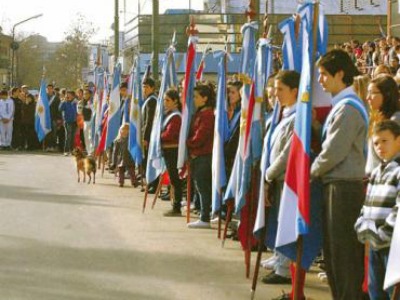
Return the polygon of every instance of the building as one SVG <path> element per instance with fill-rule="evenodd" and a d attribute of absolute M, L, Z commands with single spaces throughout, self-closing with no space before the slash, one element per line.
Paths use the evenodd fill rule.
<path fill-rule="evenodd" d="M 0 84 L 5 87 L 5 86 L 9 86 L 11 79 L 11 68 L 10 64 L 11 50 L 10 45 L 12 42 L 12 37 L 4 34 L 0 31 Z"/>
<path fill-rule="evenodd" d="M 240 53 L 242 40 L 240 30 L 246 19 L 244 11 L 248 4 L 248 0 L 204 0 L 203 10 L 193 10 L 191 6 L 179 9 L 170 10 L 159 15 L 159 34 L 158 38 L 160 53 L 164 52 L 169 45 L 175 30 L 177 43 L 176 47 L 177 57 L 186 52 L 187 42 L 186 29 L 193 15 L 199 34 L 198 52 L 202 52 L 206 47 L 211 46 L 213 50 L 224 49 L 226 44 L 230 53 Z M 351 6 L 355 1 L 345 0 L 336 1 L 326 0 L 320 0 L 327 16 L 329 28 L 329 42 L 331 46 L 337 43 L 342 43 L 354 38 L 363 41 L 372 40 L 381 35 L 379 25 L 386 29 L 387 9 L 386 3 L 376 4 L 377 0 L 358 0 L 359 6 Z M 152 53 L 151 38 L 151 26 L 152 22 L 151 7 L 151 2 L 147 1 L 146 7 L 140 6 L 143 1 L 135 0 L 126 0 L 123 14 L 125 38 L 121 51 L 124 63 L 123 72 L 128 72 L 133 62 L 133 58 L 136 53 L 147 54 Z M 269 21 L 273 29 L 274 44 L 280 45 L 282 37 L 277 27 L 280 22 L 294 13 L 297 6 L 298 0 L 268 0 Z M 260 12 L 266 11 L 265 1 L 256 0 L 260 3 Z M 261 25 L 263 18 L 263 13 L 259 17 Z"/>

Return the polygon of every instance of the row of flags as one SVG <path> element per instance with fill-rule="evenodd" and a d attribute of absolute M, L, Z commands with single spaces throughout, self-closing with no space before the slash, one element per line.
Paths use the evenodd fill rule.
<path fill-rule="evenodd" d="M 241 242 L 244 249 L 249 245 L 249 231 L 262 240 L 260 234 L 266 223 L 264 196 L 264 183 L 265 171 L 270 164 L 269 154 L 273 132 L 279 121 L 279 102 L 274 108 L 272 115 L 267 122 L 268 132 L 264 139 L 263 94 L 267 80 L 272 71 L 273 48 L 270 40 L 265 38 L 256 41 L 257 22 L 249 22 L 242 27 L 243 43 L 239 76 L 244 85 L 242 94 L 239 144 L 231 176 L 227 178 L 225 170 L 224 145 L 230 134 L 227 116 L 226 69 L 227 53 L 223 52 L 219 55 L 217 103 L 215 113 L 215 123 L 212 172 L 213 178 L 213 191 L 212 211 L 216 213 L 224 202 L 235 198 L 235 211 L 241 218 L 242 233 Z M 296 17 L 290 17 L 279 24 L 279 28 L 283 35 L 283 68 L 298 71 L 301 75 L 296 111 L 294 132 L 289 157 L 282 196 L 280 210 L 277 220 L 276 236 L 265 242 L 269 245 L 273 244 L 277 249 L 292 260 L 296 260 L 296 243 L 300 235 L 304 237 L 304 248 L 302 260 L 302 267 L 307 270 L 320 248 L 321 238 L 318 201 L 312 201 L 318 197 L 318 184 L 310 186 L 310 167 L 312 159 L 311 142 L 311 125 L 313 108 L 317 111 L 318 118 L 322 119 L 330 109 L 330 99 L 322 90 L 317 82 L 318 74 L 314 67 L 316 59 L 325 53 L 327 48 L 327 23 L 324 15 L 314 3 L 306 3 L 299 6 Z M 107 105 L 108 83 L 107 73 L 99 69 L 96 73 L 96 89 L 94 97 L 93 125 L 98 149 L 105 149 L 110 146 L 118 133 L 121 117 L 119 88 L 121 80 L 121 66 L 117 63 L 112 79 L 109 103 Z M 171 86 L 177 87 L 177 81 L 174 56 L 175 50 L 172 44 L 167 50 L 162 69 L 162 80 L 150 144 L 146 176 L 147 182 L 153 182 L 164 170 L 160 140 L 163 121 L 163 94 Z M 189 37 L 182 97 L 182 124 L 180 134 L 177 168 L 184 168 L 187 158 L 186 141 L 192 116 L 194 112 L 193 91 L 196 80 L 195 62 L 197 37 L 193 35 Z M 130 128 L 129 145 L 130 154 L 139 165 L 144 157 L 141 141 L 141 108 L 142 104 L 140 59 L 138 55 L 131 71 L 128 87 L 131 97 L 129 123 Z M 36 109 L 35 128 L 41 142 L 51 130 L 50 114 L 45 81 L 42 80 Z M 400 222 L 398 218 L 395 229 L 385 284 L 388 287 L 400 282 L 400 273 L 396 267 L 399 263 L 400 243 Z M 204 65 L 200 64 L 196 77 L 200 79 Z M 108 116 L 103 115 L 108 106 Z M 254 218 L 253 222 L 247 222 L 248 218 Z"/>

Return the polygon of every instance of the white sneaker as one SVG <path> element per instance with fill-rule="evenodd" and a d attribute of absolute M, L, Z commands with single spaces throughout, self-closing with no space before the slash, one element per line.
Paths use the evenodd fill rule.
<path fill-rule="evenodd" d="M 187 227 L 190 228 L 205 228 L 203 229 L 211 228 L 210 222 L 204 222 L 200 220 L 198 220 L 187 224 Z"/>
<path fill-rule="evenodd" d="M 326 272 L 319 272 L 317 276 L 321 282 L 326 282 L 328 281 Z"/>
<path fill-rule="evenodd" d="M 214 218 L 209 222 L 212 224 L 218 224 L 219 218 L 218 216 Z M 224 218 L 223 220 L 222 218 L 221 223 L 224 224 L 225 222 Z"/>
<path fill-rule="evenodd" d="M 262 267 L 269 270 L 273 270 L 275 266 L 278 262 L 279 257 L 275 254 L 269 258 L 265 260 L 260 263 Z"/>

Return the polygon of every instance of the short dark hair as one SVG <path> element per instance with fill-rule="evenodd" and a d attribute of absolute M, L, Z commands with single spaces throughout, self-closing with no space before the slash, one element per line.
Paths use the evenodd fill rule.
<path fill-rule="evenodd" d="M 8 96 L 8 91 L 6 90 L 1 90 L 0 92 L 0 96 Z"/>
<path fill-rule="evenodd" d="M 297 88 L 299 88 L 300 79 L 300 75 L 298 72 L 291 70 L 280 70 L 277 74 L 274 79 L 277 80 L 278 80 L 284 84 L 284 85 L 288 86 L 292 89 Z"/>
<path fill-rule="evenodd" d="M 11 90 L 11 95 L 20 90 L 18 87 L 13 87 Z"/>
<path fill-rule="evenodd" d="M 344 51 L 340 49 L 335 49 L 328 52 L 324 55 L 320 57 L 320 58 L 317 62 L 317 67 L 323 67 L 330 75 L 334 76 L 340 71 L 344 72 L 343 82 L 347 87 L 352 85 L 354 80 L 355 76 L 360 75 L 356 67 L 352 61 L 349 55 Z"/>
<path fill-rule="evenodd" d="M 374 135 L 386 130 L 390 131 L 396 138 L 400 136 L 400 125 L 396 121 L 390 120 L 384 120 L 374 125 L 373 132 Z"/>
<path fill-rule="evenodd" d="M 370 81 L 370 84 L 374 84 L 382 95 L 383 99 L 382 105 L 380 111 L 387 120 L 396 112 L 400 110 L 400 105 L 399 100 L 400 96 L 397 84 L 395 80 L 390 75 L 384 74 L 380 74 L 375 78 Z"/>
<path fill-rule="evenodd" d="M 123 88 L 128 88 L 128 84 L 126 82 L 122 82 L 120 85 L 120 89 Z"/>
<path fill-rule="evenodd" d="M 142 85 L 147 85 L 153 88 L 155 87 L 155 80 L 153 78 L 149 77 L 145 78 L 142 82 Z"/>
<path fill-rule="evenodd" d="M 47 87 L 52 87 L 53 88 L 54 87 L 53 84 L 49 83 L 51 84 L 47 84 Z"/>

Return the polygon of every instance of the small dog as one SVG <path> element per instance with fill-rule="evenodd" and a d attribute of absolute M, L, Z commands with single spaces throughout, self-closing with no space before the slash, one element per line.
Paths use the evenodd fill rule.
<path fill-rule="evenodd" d="M 84 155 L 84 154 L 80 148 L 75 148 L 72 152 L 72 154 L 75 158 L 77 170 L 78 180 L 79 183 L 80 181 L 80 172 L 83 172 L 83 182 L 86 182 L 86 174 L 88 175 L 89 179 L 88 184 L 90 184 L 92 178 L 91 175 L 93 172 L 93 184 L 95 184 L 96 166 L 96 162 L 94 158 L 93 157 Z"/>

